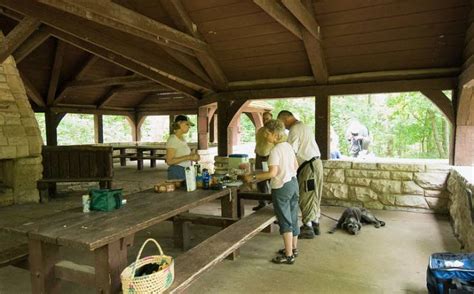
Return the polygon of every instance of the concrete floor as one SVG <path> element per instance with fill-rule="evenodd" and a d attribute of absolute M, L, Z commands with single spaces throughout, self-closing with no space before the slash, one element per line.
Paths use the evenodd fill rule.
<path fill-rule="evenodd" d="M 447 216 L 396 211 L 375 211 L 376 216 L 388 223 L 385 228 L 377 229 L 366 225 L 358 236 L 352 236 L 340 231 L 332 235 L 325 233 L 336 223 L 325 216 L 321 219 L 322 235 L 313 240 L 301 240 L 298 247 L 300 254 L 294 265 L 276 265 L 269 262 L 276 250 L 282 247 L 282 240 L 277 232 L 271 234 L 260 233 L 241 248 L 241 257 L 235 261 L 225 260 L 203 275 L 187 289 L 186 293 L 383 293 L 426 293 L 425 276 L 428 259 L 430 253 L 448 251 L 459 252 L 459 245 L 453 235 Z M 40 207 L 28 205 L 0 209 L 0 227 L 12 223 L 40 217 L 77 205 L 78 197 L 67 197 Z M 162 167 L 158 169 L 149 169 L 139 172 L 132 167 L 116 168 L 116 183 L 133 190 L 147 189 L 166 174 Z M 146 238 L 153 237 L 161 244 L 167 255 L 177 256 L 183 252 L 173 246 L 171 223 L 163 223 L 141 232 L 137 235 L 135 245 L 130 252 L 130 262 L 135 258 L 140 246 Z M 0 268 L 0 293 L 30 293 L 29 272 L 11 266 Z M 217 231 L 217 228 L 196 225 L 191 228 L 194 235 L 193 244 L 197 244 Z M 95 293 L 91 290 L 64 282 L 62 293 Z M 79 261 L 92 264 L 91 256 L 86 252 L 72 252 L 64 250 L 63 254 L 72 255 Z M 194 212 L 219 214 L 219 204 L 215 202 L 203 207 L 197 208 Z M 324 207 L 322 212 L 337 219 L 344 208 L 339 207 Z M 0 243 L 15 242 L 12 238 L 2 236 Z M 151 247 L 146 250 L 146 254 L 155 254 Z M 248 207 L 254 206 L 255 202 L 248 201 Z"/>

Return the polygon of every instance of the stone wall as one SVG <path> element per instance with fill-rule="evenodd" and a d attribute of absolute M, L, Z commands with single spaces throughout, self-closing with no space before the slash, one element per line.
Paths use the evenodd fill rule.
<path fill-rule="evenodd" d="M 426 211 L 448 212 L 448 195 L 446 184 L 450 166 L 446 165 L 414 164 L 382 163 L 371 163 L 333 160 L 323 162 L 324 168 L 324 179 L 322 203 L 328 205 L 356 206 L 371 209 Z"/>
<path fill-rule="evenodd" d="M 469 189 L 474 192 L 474 181 L 469 182 L 463 175 L 454 168 L 453 168 L 449 176 L 447 188 L 449 192 L 450 205 L 449 210 L 451 217 L 455 236 L 457 237 L 466 252 L 474 252 L 474 225 L 471 217 L 471 213 L 467 196 L 466 189 Z M 471 170 L 471 176 L 474 172 L 474 166 Z"/>
<path fill-rule="evenodd" d="M 27 97 L 24 86 L 13 58 L 9 56 L 4 63 L 0 65 L 0 168 L 3 169 L 1 182 L 3 188 L 0 192 L 0 206 L 8 205 L 16 203 L 33 202 L 39 201 L 39 194 L 36 188 L 36 182 L 42 177 L 41 152 L 42 140 L 37 122 Z"/>

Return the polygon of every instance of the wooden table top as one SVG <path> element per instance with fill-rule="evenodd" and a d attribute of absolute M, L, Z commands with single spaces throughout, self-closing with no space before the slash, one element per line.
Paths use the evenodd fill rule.
<path fill-rule="evenodd" d="M 9 231 L 27 235 L 29 238 L 64 246 L 86 249 L 91 251 L 158 223 L 203 204 L 230 194 L 230 188 L 218 191 L 212 190 L 197 190 L 192 192 L 178 191 L 167 193 L 156 193 L 149 190 L 127 196 L 128 203 L 121 208 L 111 212 L 97 212 L 83 213 L 81 208 L 67 210 L 33 223 L 25 223 L 15 227 L 5 228 Z"/>

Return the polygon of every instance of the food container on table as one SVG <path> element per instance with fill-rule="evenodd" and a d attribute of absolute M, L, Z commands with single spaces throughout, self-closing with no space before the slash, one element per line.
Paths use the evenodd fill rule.
<path fill-rule="evenodd" d="M 249 158 L 247 154 L 233 154 L 229 155 L 229 163 L 228 165 L 229 169 L 239 169 L 239 166 L 243 163 L 247 163 L 249 162 Z"/>

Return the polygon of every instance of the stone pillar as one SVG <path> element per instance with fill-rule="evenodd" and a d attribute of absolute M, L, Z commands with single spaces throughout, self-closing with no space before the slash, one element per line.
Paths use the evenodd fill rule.
<path fill-rule="evenodd" d="M 0 66 L 0 169 L 2 170 L 0 180 L 3 183 L 4 189 L 0 190 L 0 206 L 8 205 L 16 203 L 35 202 L 39 202 L 39 194 L 36 186 L 37 182 L 42 176 L 41 153 L 42 140 L 37 121 L 29 103 L 24 86 L 12 57 L 8 57 L 4 63 Z"/>

